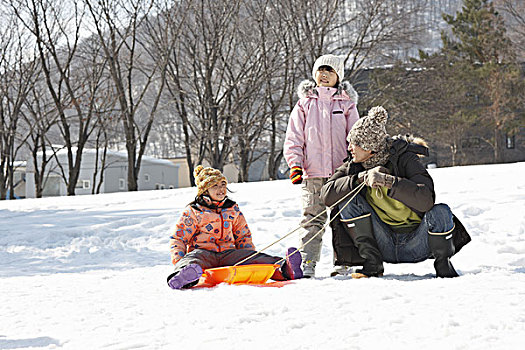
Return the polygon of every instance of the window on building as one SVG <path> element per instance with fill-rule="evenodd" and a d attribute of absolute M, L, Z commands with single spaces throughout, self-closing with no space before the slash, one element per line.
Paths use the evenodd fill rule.
<path fill-rule="evenodd" d="M 121 178 L 119 178 L 119 190 L 125 190 L 126 186 L 126 182 L 125 179 Z"/>
<path fill-rule="evenodd" d="M 145 174 L 145 177 L 144 175 L 145 182 L 149 182 L 150 180 L 150 175 L 149 174 Z"/>
<path fill-rule="evenodd" d="M 479 137 L 469 137 L 461 140 L 461 144 L 462 148 L 466 149 L 467 148 L 480 148 L 481 145 L 481 141 Z"/>
<path fill-rule="evenodd" d="M 506 148 L 509 149 L 514 149 L 515 147 L 515 136 L 513 135 L 506 135 Z"/>
<path fill-rule="evenodd" d="M 91 188 L 90 184 L 90 180 L 87 180 L 79 179 L 76 184 L 75 188 L 78 189 L 89 189 Z"/>

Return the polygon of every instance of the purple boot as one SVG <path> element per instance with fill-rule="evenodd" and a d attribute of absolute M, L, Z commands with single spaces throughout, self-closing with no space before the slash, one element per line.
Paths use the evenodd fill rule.
<path fill-rule="evenodd" d="M 189 264 L 181 269 L 179 272 L 169 279 L 168 284 L 172 289 L 180 289 L 189 284 L 198 280 L 201 276 L 203 272 L 202 268 L 196 264 Z"/>
<path fill-rule="evenodd" d="M 296 248 L 292 247 L 288 248 L 286 256 L 286 262 L 283 266 L 282 270 L 284 277 L 290 280 L 299 279 L 303 277 L 303 272 L 301 268 L 302 258 L 300 252 Z"/>

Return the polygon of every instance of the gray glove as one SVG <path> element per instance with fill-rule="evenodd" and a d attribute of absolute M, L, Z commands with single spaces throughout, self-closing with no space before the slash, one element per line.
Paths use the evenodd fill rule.
<path fill-rule="evenodd" d="M 378 166 L 376 167 L 365 171 L 358 174 L 358 179 L 363 182 L 368 186 L 374 188 L 386 187 L 391 189 L 395 180 L 394 176 L 388 174 L 388 169 L 382 166 Z"/>

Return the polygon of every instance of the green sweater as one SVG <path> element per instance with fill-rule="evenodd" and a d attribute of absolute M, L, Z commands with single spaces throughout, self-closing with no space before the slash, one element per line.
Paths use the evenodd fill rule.
<path fill-rule="evenodd" d="M 366 194 L 366 199 L 381 220 L 390 226 L 395 233 L 407 233 L 411 232 L 419 226 L 421 219 L 415 212 L 401 202 L 387 196 L 388 191 L 388 187 L 382 187 L 376 190 L 376 189 L 368 187 Z"/>

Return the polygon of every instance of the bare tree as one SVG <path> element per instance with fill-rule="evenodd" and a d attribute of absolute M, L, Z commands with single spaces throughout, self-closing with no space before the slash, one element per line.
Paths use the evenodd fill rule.
<path fill-rule="evenodd" d="M 341 39 L 329 44 L 329 49 L 346 56 L 345 64 L 349 71 L 349 76 L 353 79 L 359 69 L 365 66 L 381 65 L 387 63 L 391 64 L 400 60 L 408 60 L 411 49 L 421 43 L 421 37 L 425 30 L 430 24 L 421 19 L 428 11 L 428 1 L 414 0 L 400 2 L 393 0 L 363 0 L 359 1 L 347 2 L 340 13 L 342 18 L 339 27 L 334 30 Z M 418 53 L 412 51 L 413 55 Z"/>
<path fill-rule="evenodd" d="M 262 119 L 260 124 L 263 128 L 262 133 L 257 136 L 259 144 L 258 150 L 259 154 L 255 154 L 253 147 L 249 147 L 251 157 L 250 162 L 255 160 L 258 156 L 263 155 L 267 156 L 267 170 L 269 179 L 277 179 L 280 165 L 283 158 L 282 147 L 282 142 L 288 119 L 289 112 L 295 101 L 293 101 L 296 77 L 300 74 L 296 68 L 299 60 L 294 54 L 302 51 L 298 42 L 294 41 L 294 32 L 289 30 L 292 23 L 283 11 L 276 0 L 265 3 L 254 1 L 248 6 L 248 10 L 254 21 L 250 24 L 255 35 L 261 39 L 257 43 L 260 48 L 258 55 L 261 61 L 261 76 L 260 89 L 255 100 L 262 104 Z"/>
<path fill-rule="evenodd" d="M 167 113 L 165 124 L 169 125 L 167 139 L 171 140 L 175 149 L 177 148 L 179 135 L 174 129 L 179 128 L 178 123 L 169 119 L 177 117 L 180 118 L 180 127 L 183 133 L 183 138 L 182 142 L 185 153 L 187 165 L 189 169 L 194 169 L 193 146 L 195 142 L 192 123 L 190 123 L 190 115 L 189 110 L 191 110 L 186 90 L 183 86 L 183 78 L 181 73 L 183 72 L 181 58 L 184 56 L 180 41 L 173 44 L 173 50 L 167 65 L 167 90 L 172 99 L 172 104 L 176 110 L 176 114 Z M 189 176 L 190 183 L 193 187 L 195 184 L 191 170 Z M 201 152 L 201 159 L 196 162 L 201 163 L 203 156 Z"/>
<path fill-rule="evenodd" d="M 337 14 L 344 2 L 339 0 L 324 1 L 322 7 L 314 1 L 304 1 L 292 0 L 272 1 L 264 3 L 253 1 L 250 6 L 254 20 L 253 27 L 261 38 L 262 62 L 264 74 L 264 91 L 260 93 L 265 108 L 264 112 L 267 116 L 267 124 L 260 148 L 266 151 L 268 159 L 267 164 L 269 179 L 277 179 L 283 155 L 282 150 L 282 143 L 284 139 L 284 133 L 290 112 L 296 102 L 296 89 L 300 80 L 310 77 L 311 67 L 316 58 L 322 54 L 330 53 L 326 47 L 336 39 L 334 31 L 340 24 Z"/>
<path fill-rule="evenodd" d="M 23 105 L 26 97 L 34 87 L 38 66 L 31 58 L 27 32 L 17 26 L 14 17 L 2 17 L 8 21 L 0 30 L 0 199 L 5 199 L 8 190 L 10 199 L 14 199 L 14 162 L 28 135 L 23 135 L 19 129 L 19 123 L 21 119 Z"/>
<path fill-rule="evenodd" d="M 513 43 L 513 46 L 516 51 L 518 57 L 522 60 L 525 58 L 525 3 L 521 0 L 499 0 L 495 2 L 498 9 L 501 10 L 505 17 L 507 30 L 509 36 Z"/>
<path fill-rule="evenodd" d="M 11 7 L 21 23 L 33 34 L 38 51 L 40 64 L 45 78 L 46 84 L 54 103 L 59 120 L 58 125 L 67 150 L 67 172 L 63 170 L 65 168 L 60 164 L 68 195 L 74 195 L 81 167 L 82 156 L 85 145 L 94 129 L 93 121 L 95 96 L 103 70 L 103 66 L 97 65 L 88 65 L 78 54 L 84 28 L 84 8 L 80 0 L 68 0 L 68 6 L 63 6 L 56 0 L 42 0 L 20 1 L 11 1 Z M 90 71 L 86 75 L 80 67 L 84 67 Z"/>
<path fill-rule="evenodd" d="M 159 35 L 167 36 L 158 30 L 163 28 L 149 26 L 154 7 L 154 0 L 113 1 L 105 0 L 96 1 L 90 0 L 84 0 L 89 10 L 95 30 L 103 50 L 104 56 L 107 60 L 110 74 L 118 100 L 121 121 L 125 135 L 126 147 L 128 155 L 128 191 L 138 191 L 138 179 L 142 158 L 146 149 L 148 139 L 155 117 L 165 83 L 165 76 L 167 60 L 169 52 L 153 50 L 152 40 L 159 40 Z"/>
<path fill-rule="evenodd" d="M 110 141 L 115 138 L 115 132 L 117 132 L 118 114 L 102 108 L 97 113 L 97 124 L 95 136 L 95 140 L 92 142 L 95 150 L 94 171 L 92 177 L 93 186 L 92 189 L 92 194 L 99 194 L 103 185 L 105 170 L 111 165 L 108 161 L 107 155 L 110 145 Z"/>
<path fill-rule="evenodd" d="M 28 137 L 26 141 L 26 145 L 30 153 L 30 159 L 25 172 L 32 173 L 34 179 L 35 193 L 36 198 L 41 198 L 43 194 L 47 174 L 49 173 L 48 165 L 57 150 L 52 147 L 52 143 L 48 138 L 49 131 L 56 125 L 58 117 L 56 113 L 55 105 L 47 89 L 43 78 L 39 76 L 35 85 L 25 100 L 23 112 L 23 119 Z M 51 152 L 47 152 L 50 148 Z"/>
<path fill-rule="evenodd" d="M 189 168 L 192 169 L 195 163 L 201 163 L 205 158 L 216 168 L 222 169 L 232 151 L 232 142 L 234 137 L 232 108 L 236 103 L 233 92 L 237 84 L 243 84 L 242 80 L 232 81 L 232 77 L 243 78 L 228 70 L 228 66 L 236 54 L 240 33 L 237 27 L 241 1 L 221 1 L 201 0 L 199 1 L 181 1 L 178 6 L 185 9 L 184 22 L 181 17 L 170 22 L 171 36 L 180 32 L 180 38 L 176 41 L 169 41 L 173 48 L 167 69 L 168 79 L 168 91 L 177 112 L 176 116 L 180 119 L 184 137 L 184 147 Z M 244 67 L 244 63 L 235 69 Z M 191 175 L 189 180 L 194 184 Z"/>
<path fill-rule="evenodd" d="M 231 150 L 233 116 L 228 113 L 228 107 L 232 100 L 232 92 L 235 86 L 229 85 L 226 76 L 227 72 L 224 65 L 235 54 L 234 43 L 236 35 L 235 23 L 238 17 L 241 1 L 237 0 L 233 1 L 220 0 L 220 1 L 203 0 L 188 4 L 192 10 L 188 24 L 183 32 L 187 33 L 184 43 L 188 59 L 185 66 L 194 75 L 189 83 L 191 87 L 189 95 L 194 96 L 193 104 L 195 115 L 198 119 L 197 126 L 192 129 L 198 141 L 197 160 L 201 161 L 206 157 L 213 167 L 222 169 Z"/>
<path fill-rule="evenodd" d="M 269 160 L 270 177 L 275 179 L 282 155 L 281 143 L 275 140 L 282 140 L 283 126 L 287 120 L 289 112 L 296 101 L 295 89 L 299 79 L 310 78 L 312 65 L 316 58 L 323 54 L 332 53 L 347 56 L 345 61 L 351 79 L 356 80 L 356 72 L 367 64 L 382 62 L 388 59 L 392 61 L 392 53 L 412 46 L 426 25 L 415 20 L 425 6 L 426 1 L 406 1 L 401 4 L 391 0 L 338 1 L 338 0 L 325 1 L 321 7 L 314 1 L 285 0 L 285 1 L 270 1 L 268 5 L 273 11 L 268 27 L 263 29 L 268 33 L 273 33 L 279 39 L 282 59 L 277 63 L 286 69 L 277 84 L 273 83 L 271 89 L 280 84 L 286 96 L 285 100 L 275 91 L 265 94 L 266 101 L 271 107 L 271 142 Z"/>
<path fill-rule="evenodd" d="M 94 170 L 92 176 L 92 194 L 99 194 L 103 184 L 105 171 L 111 164 L 107 162 L 107 152 L 110 146 L 111 140 L 119 139 L 116 136 L 118 132 L 119 117 L 119 113 L 115 108 L 117 101 L 115 97 L 109 77 L 104 79 L 104 86 L 100 91 L 100 93 L 96 100 L 95 108 L 96 118 L 96 129 L 94 133 L 94 140 L 91 140 L 91 144 L 95 151 Z"/>
<path fill-rule="evenodd" d="M 167 69 L 167 94 L 171 100 L 163 109 L 165 126 L 157 126 L 158 133 L 171 140 L 173 152 L 177 147 L 184 150 L 189 168 L 206 159 L 213 166 L 220 168 L 227 162 L 235 161 L 239 168 L 241 181 L 246 179 L 250 164 L 262 155 L 268 155 L 268 170 L 271 178 L 276 178 L 282 157 L 282 140 L 289 113 L 296 101 L 295 89 L 300 79 L 309 78 L 312 62 L 320 55 L 325 53 L 346 54 L 351 78 L 364 65 L 398 58 L 397 52 L 405 51 L 421 39 L 420 34 L 429 24 L 419 18 L 427 2 L 416 0 L 401 3 L 390 0 L 339 1 L 335 0 L 324 2 L 321 8 L 316 2 L 291 0 L 262 2 L 256 1 L 201 1 L 178 1 L 171 10 L 178 13 L 182 7 L 187 11 L 183 17 L 172 16 L 164 18 L 160 22 L 171 28 L 170 32 L 180 36 L 178 41 L 165 40 L 172 49 Z"/>
<path fill-rule="evenodd" d="M 311 0 L 285 0 L 283 1 L 271 1 L 271 5 L 274 11 L 274 15 L 278 16 L 279 20 L 285 27 L 286 32 L 279 34 L 282 36 L 290 34 L 291 38 L 289 43 L 293 45 L 293 50 L 291 54 L 297 66 L 292 68 L 298 71 L 300 77 L 307 77 L 316 58 L 323 54 L 328 53 L 328 47 L 338 39 L 335 34 L 335 30 L 341 25 L 339 14 L 344 5 L 344 1 L 338 0 L 332 0 L 324 1 L 321 7 L 318 2 Z"/>
<path fill-rule="evenodd" d="M 165 0 L 156 2 L 156 7 L 158 15 L 155 23 L 167 30 L 162 35 L 158 35 L 159 40 L 152 41 L 156 51 L 168 53 L 166 65 L 166 89 L 162 107 L 162 118 L 157 126 L 157 133 L 164 142 L 169 141 L 168 149 L 177 154 L 179 149 L 184 149 L 186 160 L 189 170 L 194 168 L 193 146 L 196 142 L 194 135 L 196 134 L 192 122 L 190 122 L 192 106 L 189 104 L 192 98 L 188 96 L 190 92 L 189 81 L 193 75 L 191 66 L 186 65 L 183 31 L 187 29 L 189 8 L 186 1 L 175 2 Z M 189 180 L 193 187 L 194 179 L 190 170 Z M 198 162 L 202 161 L 201 157 Z"/>
<path fill-rule="evenodd" d="M 286 24 L 279 19 L 278 9 L 269 2 L 261 2 L 254 1 L 244 3 L 238 17 L 238 32 L 243 33 L 236 38 L 236 55 L 226 61 L 225 68 L 227 72 L 226 79 L 234 86 L 231 112 L 234 116 L 234 124 L 233 128 L 235 146 L 232 150 L 239 169 L 239 181 L 249 181 L 249 169 L 254 162 L 264 157 L 268 158 L 268 174 L 271 179 L 277 178 L 277 173 L 282 153 L 278 139 L 284 130 L 287 114 L 283 119 L 282 108 L 291 87 L 290 71 L 288 67 L 294 61 L 283 59 L 283 55 L 292 37 L 280 29 L 286 28 Z"/>

